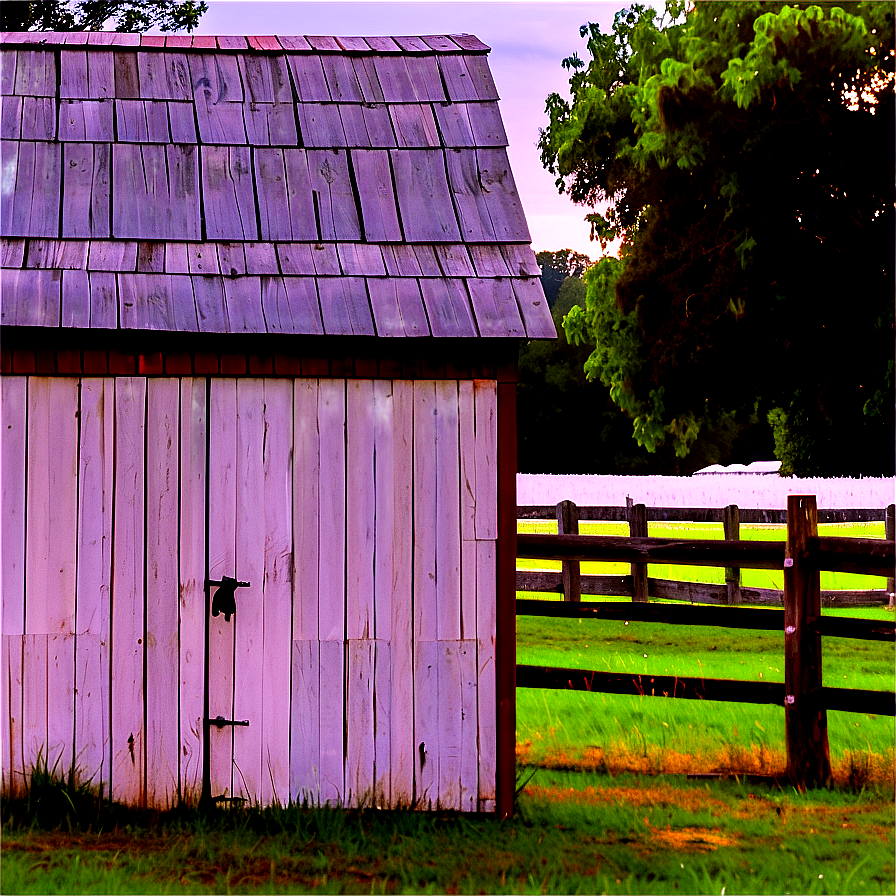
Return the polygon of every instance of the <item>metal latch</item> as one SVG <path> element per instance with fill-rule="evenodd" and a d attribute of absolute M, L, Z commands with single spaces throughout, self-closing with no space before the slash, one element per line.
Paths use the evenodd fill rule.
<path fill-rule="evenodd" d="M 212 725 L 220 729 L 226 726 L 249 726 L 249 720 L 226 720 L 222 714 L 212 719 L 207 717 L 205 721 L 209 724 Z"/>
<path fill-rule="evenodd" d="M 206 588 L 216 586 L 218 589 L 213 598 L 211 611 L 213 616 L 217 616 L 223 612 L 226 621 L 230 621 L 231 615 L 235 614 L 236 607 L 235 600 L 235 590 L 240 587 L 249 587 L 251 583 L 239 581 L 234 578 L 224 575 L 220 581 L 206 580 Z"/>

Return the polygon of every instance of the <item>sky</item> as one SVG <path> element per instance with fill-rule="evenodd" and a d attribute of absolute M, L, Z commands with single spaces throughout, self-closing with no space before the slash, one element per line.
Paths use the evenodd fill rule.
<path fill-rule="evenodd" d="M 442 2 L 394 2 L 387 0 L 313 2 L 309 0 L 213 0 L 194 34 L 287 35 L 413 35 L 471 33 L 490 46 L 489 64 L 501 99 L 500 106 L 508 137 L 511 166 L 524 207 L 535 251 L 570 248 L 596 258 L 602 254 L 598 243 L 589 241 L 590 226 L 583 220 L 589 209 L 574 204 L 554 187 L 554 177 L 542 168 L 537 147 L 540 128 L 546 127 L 545 100 L 552 91 L 568 97 L 568 73 L 561 68 L 561 60 L 575 52 L 586 59 L 585 42 L 579 35 L 580 25 L 597 21 L 605 31 L 610 29 L 615 11 L 625 5 L 624 0 L 609 2 L 517 2 L 513 0 Z"/>

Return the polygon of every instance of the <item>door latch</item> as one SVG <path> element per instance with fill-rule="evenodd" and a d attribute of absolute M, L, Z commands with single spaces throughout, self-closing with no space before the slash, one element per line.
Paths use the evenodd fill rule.
<path fill-rule="evenodd" d="M 226 720 L 222 714 L 214 718 L 205 718 L 207 723 L 220 729 L 226 726 L 249 726 L 249 720 Z"/>
<path fill-rule="evenodd" d="M 206 580 L 206 587 L 218 586 L 213 599 L 211 612 L 214 617 L 223 612 L 226 621 L 230 621 L 231 615 L 235 614 L 236 607 L 235 598 L 235 590 L 240 587 L 249 587 L 251 583 L 239 581 L 234 578 L 224 575 L 220 581 Z"/>

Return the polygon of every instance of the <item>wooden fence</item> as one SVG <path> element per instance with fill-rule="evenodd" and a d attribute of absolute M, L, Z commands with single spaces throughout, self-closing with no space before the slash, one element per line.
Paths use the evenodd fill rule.
<path fill-rule="evenodd" d="M 783 683 L 619 674 L 588 670 L 517 665 L 517 687 L 582 690 L 599 692 L 783 705 L 785 712 L 788 779 L 800 788 L 826 786 L 831 782 L 826 710 L 896 714 L 896 693 L 825 687 L 822 682 L 822 635 L 871 640 L 894 640 L 894 622 L 821 617 L 820 570 L 830 570 L 889 576 L 894 570 L 894 542 L 892 538 L 892 507 L 888 509 L 888 539 L 820 537 L 817 528 L 819 517 L 814 496 L 788 496 L 786 543 L 767 541 L 710 541 L 643 537 L 518 534 L 517 553 L 520 558 L 569 562 L 614 561 L 645 565 L 649 562 L 722 567 L 738 571 L 742 568 L 784 569 L 784 611 L 646 604 L 646 596 L 634 597 L 631 604 L 517 599 L 517 615 L 617 619 L 762 630 L 785 631 L 785 674 Z"/>
<path fill-rule="evenodd" d="M 633 601 L 646 602 L 651 597 L 699 604 L 783 606 L 784 594 L 781 590 L 742 586 L 739 566 L 725 566 L 725 585 L 697 583 L 648 578 L 646 562 L 632 561 L 630 575 L 582 575 L 579 560 L 563 559 L 561 572 L 517 571 L 517 591 L 562 593 L 565 601 L 579 602 L 582 594 L 606 596 L 631 596 Z M 557 520 L 558 534 L 578 534 L 580 521 L 627 522 L 632 539 L 648 536 L 648 522 L 688 521 L 693 522 L 722 522 L 725 541 L 739 541 L 741 524 L 787 524 L 787 511 L 774 509 L 743 509 L 734 504 L 723 508 L 655 508 L 633 503 L 630 499 L 625 507 L 607 506 L 577 506 L 573 501 L 561 501 L 555 506 L 518 506 L 517 517 L 521 520 Z M 886 590 L 826 590 L 821 592 L 822 607 L 893 606 L 896 587 L 893 576 L 888 576 Z M 885 509 L 838 509 L 818 511 L 818 523 L 885 522 L 885 539 L 894 540 L 896 505 L 891 504 Z"/>

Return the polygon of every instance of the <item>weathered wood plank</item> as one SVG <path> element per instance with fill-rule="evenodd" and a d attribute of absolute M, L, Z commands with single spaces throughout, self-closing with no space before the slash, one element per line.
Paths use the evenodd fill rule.
<path fill-rule="evenodd" d="M 367 103 L 360 108 L 370 147 L 396 147 L 396 141 L 387 105 Z"/>
<path fill-rule="evenodd" d="M 4 237 L 0 243 L 0 264 L 4 268 L 17 268 L 23 266 L 24 256 L 24 251 L 26 243 L 24 239 L 8 239 Z"/>
<path fill-rule="evenodd" d="M 28 776 L 34 768 L 46 761 L 48 740 L 48 644 L 49 636 L 45 634 L 25 634 L 23 638 L 23 657 L 22 680 L 23 684 L 21 721 L 22 727 L 22 769 Z"/>
<path fill-rule="evenodd" d="M 475 275 L 481 278 L 504 277 L 509 277 L 513 273 L 508 267 L 500 246 L 491 244 L 481 244 L 477 245 L 469 245 L 468 250 L 476 271 Z"/>
<path fill-rule="evenodd" d="M 503 147 L 509 145 L 497 102 L 481 102 L 467 105 L 468 112 L 475 145 L 481 147 Z"/>
<path fill-rule="evenodd" d="M 206 572 L 206 475 L 208 414 L 206 381 L 201 378 L 185 377 L 180 382 L 180 452 L 179 483 L 180 487 L 179 528 L 180 585 L 178 607 L 180 619 L 179 634 L 179 674 L 180 690 L 179 713 L 179 774 L 180 796 L 189 804 L 195 804 L 199 797 L 202 783 L 205 662 L 205 626 L 208 609 L 207 593 L 204 583 Z"/>
<path fill-rule="evenodd" d="M 384 101 L 388 103 L 412 103 L 417 101 L 417 95 L 407 68 L 405 57 L 397 55 L 393 56 L 376 55 L 372 57 L 373 67 L 383 94 Z"/>
<path fill-rule="evenodd" d="M 438 804 L 441 809 L 457 810 L 461 808 L 460 792 L 462 732 L 462 681 L 459 640 L 439 640 L 438 691 Z"/>
<path fill-rule="evenodd" d="M 345 590 L 346 513 L 345 509 L 346 471 L 345 442 L 345 396 L 346 384 L 344 380 L 321 380 L 319 384 L 317 420 L 320 442 L 319 527 L 320 550 L 318 579 L 320 600 L 319 607 L 319 637 L 321 641 L 344 641 L 346 619 Z"/>
<path fill-rule="evenodd" d="M 347 567 L 346 592 L 346 637 L 349 641 L 373 638 L 375 628 L 374 605 L 374 563 L 375 477 L 374 466 L 375 446 L 374 433 L 374 385 L 372 380 L 354 379 L 346 383 L 346 554 L 351 560 Z M 369 783 L 372 788 L 372 768 Z"/>
<path fill-rule="evenodd" d="M 386 277 L 386 271 L 381 250 L 378 245 L 366 243 L 341 243 L 336 246 L 341 268 L 344 275 L 349 276 Z"/>
<path fill-rule="evenodd" d="M 350 177 L 347 153 L 336 150 L 308 150 L 307 157 L 311 186 L 315 194 L 321 240 L 358 240 L 362 238 L 355 199 Z"/>
<path fill-rule="evenodd" d="M 476 150 L 478 173 L 478 180 L 483 190 L 491 195 L 489 211 L 494 229 L 495 237 L 499 242 L 531 242 L 528 228 L 522 206 L 510 167 L 506 149 L 502 147 L 480 148 Z"/>
<path fill-rule="evenodd" d="M 461 636 L 460 622 L 461 582 L 461 540 L 458 421 L 458 401 L 457 380 L 444 380 L 435 382 L 435 438 L 436 496 L 438 531 L 436 542 L 436 599 L 438 622 L 438 640 L 457 642 Z M 452 790 L 451 800 L 455 803 L 459 801 L 459 796 Z M 451 692 L 454 695 L 454 684 L 450 684 Z M 457 666 L 452 660 L 452 670 Z"/>
<path fill-rule="evenodd" d="M 351 58 L 341 53 L 331 55 L 329 54 L 321 57 L 321 61 L 328 85 L 330 96 L 334 101 L 344 103 L 361 103 L 365 101 Z"/>
<path fill-rule="evenodd" d="M 66 634 L 74 631 L 77 541 L 78 425 L 78 381 L 73 378 L 53 378 L 33 377 L 28 388 L 28 446 L 27 494 L 25 631 L 36 634 Z"/>
<path fill-rule="evenodd" d="M 347 643 L 346 696 L 346 715 L 350 722 L 347 727 L 346 740 L 345 804 L 349 806 L 370 806 L 374 804 L 375 735 L 374 698 L 374 678 L 376 641 L 372 638 L 352 639 L 350 634 Z"/>
<path fill-rule="evenodd" d="M 200 238 L 199 181 L 197 147 L 185 145 L 166 145 L 116 144 L 113 148 L 112 164 L 114 188 L 112 196 L 112 233 L 118 238 L 170 240 L 175 239 L 196 240 Z"/>
<path fill-rule="evenodd" d="M 490 541 L 477 541 L 477 665 L 478 669 L 477 686 L 479 749 L 479 811 L 488 811 L 496 797 L 497 739 L 496 621 L 497 617 L 496 598 L 496 559 L 495 542 Z"/>
<path fill-rule="evenodd" d="M 408 337 L 429 335 L 429 329 L 418 282 L 412 278 L 398 279 L 368 279 L 367 283 L 377 335 L 381 337 Z"/>
<path fill-rule="evenodd" d="M 47 638 L 47 742 L 46 759 L 49 768 L 57 768 L 64 774 L 74 767 L 75 751 L 75 636 L 71 634 L 51 635 Z"/>
<path fill-rule="evenodd" d="M 375 335 L 373 319 L 364 278 L 358 277 L 319 278 L 317 283 L 325 332 L 329 335 Z"/>
<path fill-rule="evenodd" d="M 21 99 L 21 131 L 13 139 L 40 141 L 49 141 L 56 139 L 56 103 L 51 97 L 31 97 L 27 96 Z M 8 100 L 3 101 L 4 108 Z"/>
<path fill-rule="evenodd" d="M 497 384 L 490 380 L 474 380 L 475 423 L 476 504 L 475 517 L 475 531 L 477 540 L 492 540 L 497 538 L 498 503 L 497 498 Z"/>
<path fill-rule="evenodd" d="M 462 281 L 439 279 L 424 279 L 419 281 L 428 318 L 433 336 L 440 337 L 454 336 L 459 337 L 475 337 L 477 333 L 465 286 Z"/>
<path fill-rule="evenodd" d="M 315 54 L 300 54 L 290 53 L 287 57 L 300 102 L 328 102 L 333 99 L 330 94 L 321 61 L 321 57 Z"/>
<path fill-rule="evenodd" d="M 6 635 L 22 635 L 25 631 L 26 593 L 25 588 L 26 553 L 26 440 L 28 433 L 28 412 L 27 377 L 4 376 L 0 382 L 0 444 L 2 448 L 2 481 L 0 485 L 0 515 L 3 549 L 0 558 L 2 573 L 2 632 Z M 8 742 L 4 742 L 4 749 L 8 749 Z"/>
<path fill-rule="evenodd" d="M 4 221 L 4 232 L 6 236 L 43 237 L 57 237 L 59 233 L 59 212 L 62 181 L 61 168 L 61 144 L 29 141 L 22 141 L 4 146 L 4 166 L 6 179 L 15 183 L 12 191 L 4 190 L 2 196 L 2 214 Z"/>
<path fill-rule="evenodd" d="M 293 426 L 293 382 L 283 379 L 264 381 L 263 503 L 264 507 L 264 641 L 262 664 L 262 782 L 259 797 L 263 804 L 287 805 L 290 791 L 289 782 L 290 695 L 286 683 L 290 678 L 292 641 L 290 626 L 284 623 L 292 616 L 292 583 L 294 519 L 292 513 L 294 443 Z"/>
<path fill-rule="evenodd" d="M 88 97 L 94 99 L 112 99 L 115 95 L 114 53 L 105 52 L 87 52 Z"/>
<path fill-rule="evenodd" d="M 4 325 L 23 326 L 59 327 L 61 311 L 61 274 L 60 270 L 6 269 L 3 276 L 4 290 L 2 312 L 2 321 Z"/>
<path fill-rule="evenodd" d="M 462 237 L 465 241 L 475 243 L 488 243 L 497 241 L 496 229 L 492 219 L 493 207 L 497 201 L 486 195 L 486 186 L 481 179 L 474 152 L 456 150 L 446 152 L 448 180 L 458 215 Z M 477 271 L 481 276 L 484 272 L 477 267 Z"/>
<path fill-rule="evenodd" d="M 2 785 L 8 797 L 18 796 L 23 792 L 25 781 L 25 769 L 23 765 L 23 646 L 24 636 L 20 634 L 4 634 L 2 640 L 3 650 L 0 656 L 2 698 L 2 711 L 0 711 L 0 737 L 2 741 L 0 748 L 0 762 L 2 762 Z"/>
<path fill-rule="evenodd" d="M 424 809 L 437 806 L 439 799 L 439 766 L 440 752 L 439 687 L 440 653 L 445 647 L 437 641 L 416 641 L 414 655 L 414 742 L 416 746 L 414 759 L 415 769 L 415 805 Z"/>
<path fill-rule="evenodd" d="M 404 60 L 417 101 L 421 103 L 431 103 L 446 102 L 446 97 L 436 59 L 432 54 L 425 56 L 405 56 Z"/>
<path fill-rule="evenodd" d="M 230 327 L 222 282 L 219 277 L 209 276 L 197 276 L 192 278 L 193 291 L 195 299 L 198 318 L 199 332 L 230 332 Z"/>
<path fill-rule="evenodd" d="M 320 800 L 321 711 L 320 694 L 320 642 L 316 638 L 308 640 L 292 640 L 292 686 L 289 692 L 290 702 L 290 739 L 289 778 L 290 798 L 297 804 L 318 804 Z"/>
<path fill-rule="evenodd" d="M 265 473 L 263 453 L 266 433 L 264 406 L 264 380 L 241 378 L 237 380 L 236 454 L 235 563 L 232 575 L 251 584 L 236 593 L 237 612 L 232 621 L 234 636 L 234 718 L 250 720 L 250 726 L 233 729 L 233 759 L 236 770 L 233 782 L 233 795 L 252 801 L 259 800 L 262 787 L 262 737 L 265 726 L 264 712 L 265 682 L 263 673 L 265 642 L 265 539 Z"/>
<path fill-rule="evenodd" d="M 444 277 L 464 277 L 475 276 L 475 272 L 465 245 L 438 244 L 432 247 Z"/>
<path fill-rule="evenodd" d="M 345 733 L 345 651 L 344 642 L 341 638 L 337 640 L 321 640 L 319 644 L 320 658 L 320 804 L 343 805 L 346 796 L 344 739 Z"/>
<path fill-rule="evenodd" d="M 441 146 L 441 142 L 438 129 L 430 106 L 417 103 L 410 104 L 392 104 L 389 109 L 398 146 L 410 148 L 424 148 Z"/>
<path fill-rule="evenodd" d="M 77 598 L 75 629 L 77 633 L 75 719 L 76 764 L 94 784 L 108 790 L 111 764 L 111 723 L 109 711 L 111 695 L 110 642 L 113 529 L 114 441 L 115 416 L 114 387 L 112 378 L 83 378 L 80 399 Z"/>
<path fill-rule="evenodd" d="M 393 708 L 391 654 L 390 645 L 388 641 L 378 639 L 373 642 L 375 653 L 373 675 L 373 720 L 374 752 L 374 777 L 372 797 L 372 804 L 377 807 L 393 806 L 391 785 L 392 767 Z"/>
<path fill-rule="evenodd" d="M 556 338 L 556 329 L 539 279 L 531 277 L 513 278 L 512 284 L 513 291 L 518 303 L 526 329 L 526 335 L 530 338 L 542 338 L 551 339 Z"/>
<path fill-rule="evenodd" d="M 498 100 L 499 98 L 488 64 L 487 57 L 483 55 L 466 55 L 461 57 L 465 64 L 472 85 L 475 90 L 477 100 Z"/>
<path fill-rule="evenodd" d="M 320 521 L 320 439 L 317 422 L 318 416 L 318 381 L 314 379 L 296 379 L 294 385 L 294 409 L 293 413 L 294 455 L 293 518 L 296 523 L 294 530 L 294 593 L 292 620 L 292 637 L 294 642 L 316 641 L 318 637 L 318 587 L 321 526 Z"/>
<path fill-rule="evenodd" d="M 230 325 L 230 332 L 261 333 L 267 332 L 262 306 L 260 277 L 247 276 L 236 278 L 225 278 L 223 282 L 228 321 Z"/>
<path fill-rule="evenodd" d="M 460 242 L 460 233 L 454 212 L 445 167 L 445 158 L 441 150 L 391 150 L 390 154 L 392 163 L 400 213 L 406 239 L 413 242 Z"/>
<path fill-rule="evenodd" d="M 436 384 L 432 381 L 417 381 L 413 386 L 414 402 L 413 431 L 414 465 L 413 503 L 414 525 L 414 605 L 415 641 L 435 641 L 438 637 L 437 541 L 436 533 L 441 531 L 438 503 L 438 467 L 436 462 L 437 424 Z"/>
<path fill-rule="evenodd" d="M 504 256 L 511 275 L 526 278 L 540 278 L 540 268 L 537 262 L 535 255 L 530 246 L 518 244 L 501 245 L 501 251 Z"/>
<path fill-rule="evenodd" d="M 308 277 L 284 277 L 284 284 L 293 322 L 293 332 L 305 334 L 320 335 L 324 332 L 315 279 Z"/>
<path fill-rule="evenodd" d="M 259 212 L 260 237 L 264 240 L 313 240 L 318 238 L 310 176 L 305 151 L 300 149 L 260 149 L 255 152 L 255 179 Z"/>
<path fill-rule="evenodd" d="M 298 119 L 303 145 L 308 148 L 319 147 L 343 147 L 347 145 L 339 109 L 337 105 L 329 103 L 301 103 L 297 108 Z"/>
<path fill-rule="evenodd" d="M 242 574 L 236 569 L 237 509 L 237 381 L 229 378 L 212 380 L 209 414 L 208 515 L 215 524 L 208 527 L 208 575 L 211 580 L 220 581 L 223 575 L 236 576 Z M 226 718 L 234 719 L 234 639 L 235 617 L 228 622 L 222 614 L 208 617 L 208 712 L 211 719 L 221 714 Z M 233 795 L 233 729 L 212 727 L 209 732 L 209 767 L 212 796 Z"/>
<path fill-rule="evenodd" d="M 252 103 L 244 107 L 245 123 L 248 144 L 260 146 L 280 145 L 295 146 L 298 140 L 296 109 L 291 103 Z"/>
<path fill-rule="evenodd" d="M 114 476 L 112 593 L 114 597 L 111 608 L 112 676 L 112 757 L 111 778 L 113 798 L 125 802 L 139 804 L 144 800 L 145 746 L 144 637 L 145 586 L 144 573 L 145 539 L 145 460 L 146 378 L 120 377 L 115 380 L 115 434 L 116 450 Z"/>
<path fill-rule="evenodd" d="M 521 338 L 526 335 L 524 327 L 509 278 L 471 278 L 466 281 L 471 298 L 478 330 L 482 337 L 502 337 L 511 336 Z"/>
<path fill-rule="evenodd" d="M 180 587 L 178 562 L 179 482 L 180 389 L 176 378 L 151 378 L 147 382 L 146 458 L 146 497 L 148 512 L 146 516 L 146 750 L 147 804 L 163 808 L 174 806 L 179 789 L 179 714 L 170 710 L 179 703 L 179 609 Z"/>
<path fill-rule="evenodd" d="M 455 102 L 436 104 L 434 108 L 444 146 L 451 148 L 475 147 L 476 143 L 468 110 L 472 104 Z"/>
<path fill-rule="evenodd" d="M 377 634 L 380 639 L 391 638 L 391 727 L 390 764 L 392 805 L 412 805 L 414 798 L 414 776 L 416 749 L 413 724 L 414 690 L 413 640 L 414 634 L 413 589 L 413 479 L 414 449 L 413 438 L 414 384 L 407 380 L 393 380 L 392 384 L 391 413 L 384 423 L 379 413 L 386 395 L 377 393 L 378 426 L 377 435 L 378 458 L 391 447 L 392 488 L 383 497 L 383 502 L 392 505 L 392 534 L 383 532 L 390 549 L 391 580 L 377 583 Z M 377 484 L 388 488 L 388 477 Z"/>
<path fill-rule="evenodd" d="M 245 240 L 254 240 L 258 238 L 258 224 L 255 211 L 254 184 L 252 176 L 251 154 L 248 147 L 232 146 L 202 146 L 201 151 L 202 188 L 205 216 L 205 230 L 208 239 Z"/>
<path fill-rule="evenodd" d="M 465 61 L 465 57 L 459 54 L 443 54 L 438 57 L 438 66 L 445 85 L 449 101 L 453 103 L 474 101 L 479 99 L 477 86 L 471 77 Z"/>
<path fill-rule="evenodd" d="M 367 240 L 378 242 L 400 241 L 402 236 L 392 183 L 392 173 L 388 153 L 381 150 L 354 150 L 352 157 L 359 196 L 364 234 Z"/>
<path fill-rule="evenodd" d="M 55 55 L 52 50 L 32 50 L 21 48 L 17 52 L 17 60 L 14 93 L 21 96 L 33 96 L 54 97 L 56 93 L 56 68 Z"/>
<path fill-rule="evenodd" d="M 477 643 L 475 639 L 466 638 L 458 643 L 457 647 L 460 670 L 460 723 L 461 727 L 460 740 L 460 811 L 478 811 L 478 787 L 479 765 L 478 757 L 479 739 L 477 701 Z"/>

